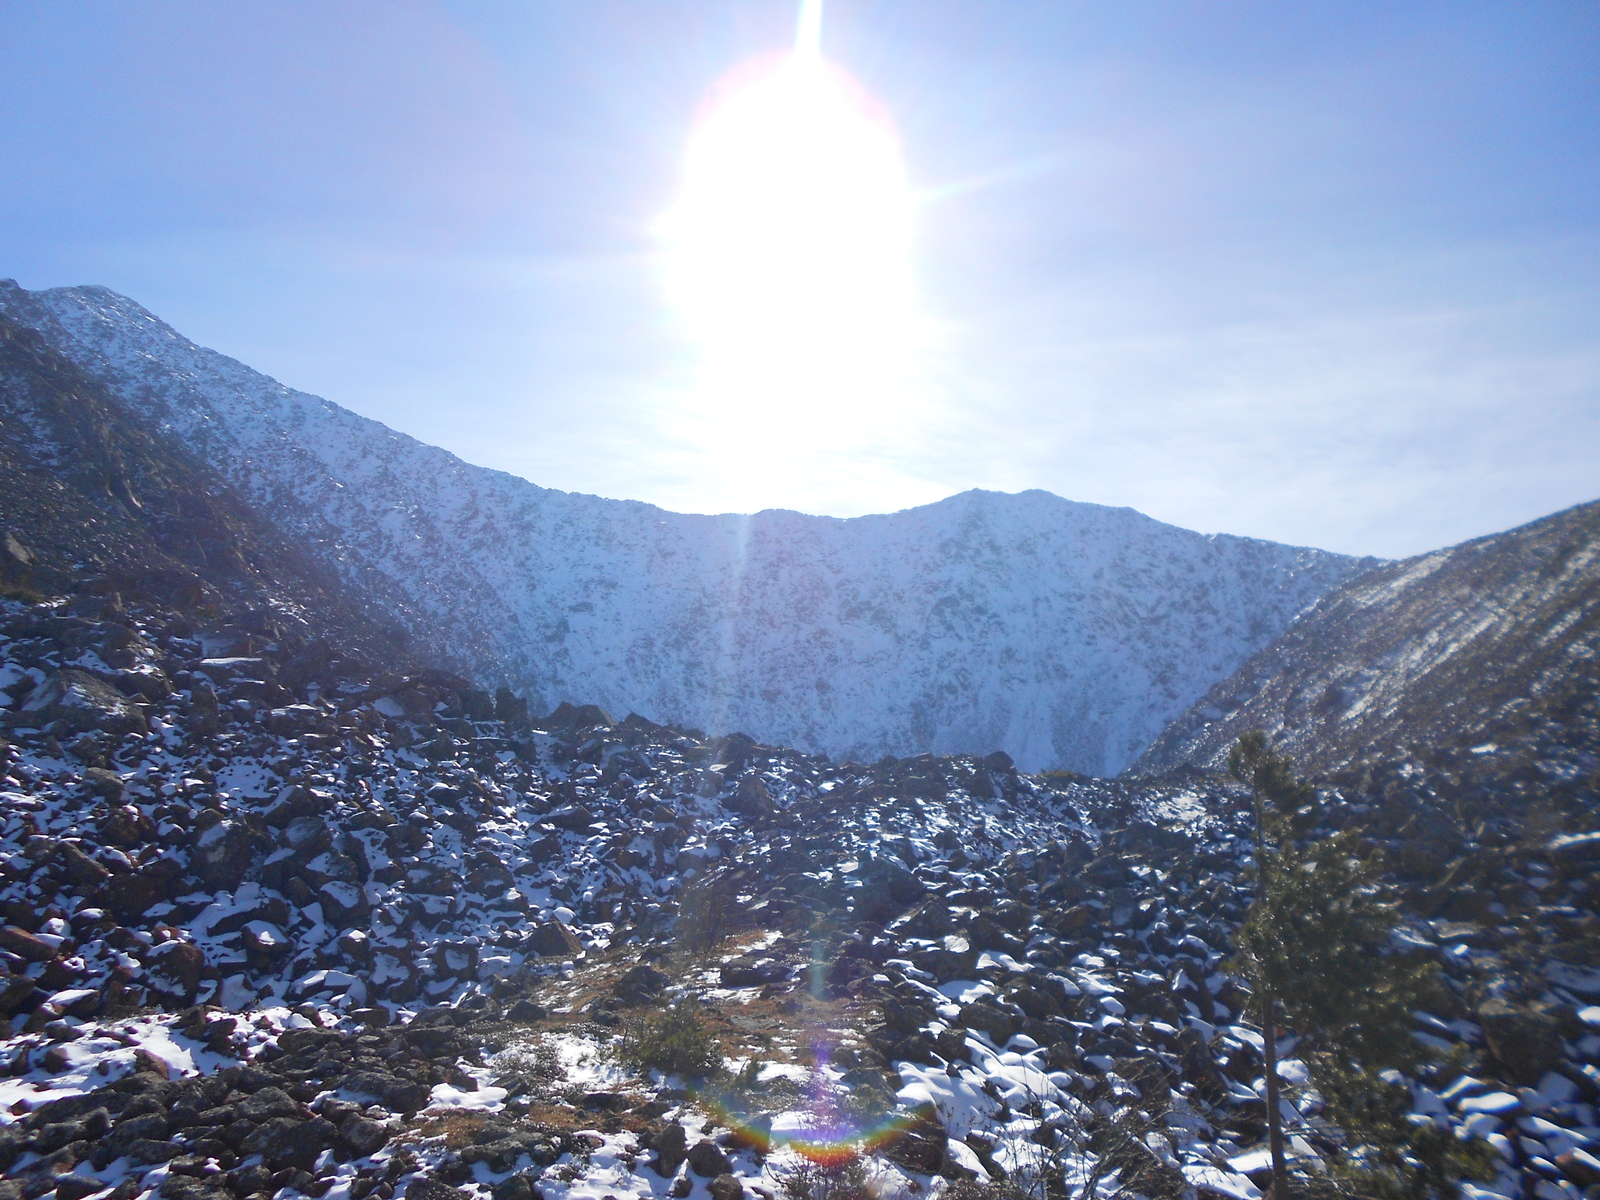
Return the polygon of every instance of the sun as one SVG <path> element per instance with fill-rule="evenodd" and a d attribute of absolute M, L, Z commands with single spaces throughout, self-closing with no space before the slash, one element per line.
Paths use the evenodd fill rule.
<path fill-rule="evenodd" d="M 787 421 L 791 439 L 827 428 L 837 438 L 841 421 L 860 431 L 894 410 L 916 325 L 911 263 L 914 205 L 899 137 L 886 110 L 849 74 L 819 55 L 803 34 L 796 52 L 762 58 L 733 71 L 713 88 L 690 131 L 678 200 L 662 222 L 667 293 L 701 356 L 700 393 L 708 415 L 741 417 L 743 427 Z"/>

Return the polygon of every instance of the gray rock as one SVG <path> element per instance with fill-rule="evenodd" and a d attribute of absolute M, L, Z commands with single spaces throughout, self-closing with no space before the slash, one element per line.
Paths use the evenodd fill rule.
<path fill-rule="evenodd" d="M 244 823 L 236 821 L 224 821 L 210 827 L 200 834 L 193 852 L 191 868 L 207 888 L 214 889 L 236 886 L 249 867 L 253 856 L 252 838 Z"/>
<path fill-rule="evenodd" d="M 358 1071 L 344 1078 L 343 1088 L 346 1092 L 368 1097 L 394 1112 L 411 1113 L 425 1106 L 431 1098 L 431 1087 L 381 1071 Z"/>
<path fill-rule="evenodd" d="M 60 722 L 73 732 L 85 732 L 98 729 L 117 736 L 148 733 L 148 724 L 141 710 L 109 685 L 81 670 L 65 668 L 49 678 L 30 695 L 21 710 L 23 717 L 41 723 Z"/>
<path fill-rule="evenodd" d="M 957 1021 L 968 1028 L 987 1034 L 997 1047 L 1003 1046 L 1021 1028 L 1022 1018 L 992 1005 L 980 1003 L 964 1005 Z"/>
<path fill-rule="evenodd" d="M 55 1191 L 56 1200 L 80 1200 L 101 1190 L 106 1186 L 94 1177 L 71 1173 L 57 1177 Z"/>
<path fill-rule="evenodd" d="M 731 1170 L 731 1163 L 721 1149 L 713 1142 L 708 1139 L 703 1139 L 688 1151 L 687 1159 L 690 1169 L 696 1174 L 705 1178 L 712 1178 L 726 1174 Z"/>
<path fill-rule="evenodd" d="M 543 1020 L 548 1016 L 548 1010 L 532 1000 L 524 997 L 513 1004 L 506 1014 L 507 1019 L 521 1023 L 531 1023 Z"/>
<path fill-rule="evenodd" d="M 292 1168 L 309 1170 L 322 1151 L 331 1147 L 338 1132 L 327 1120 L 319 1118 L 309 1119 L 281 1116 L 268 1120 L 244 1139 L 241 1148 L 246 1154 L 259 1153 L 267 1166 L 276 1171 Z"/>
<path fill-rule="evenodd" d="M 527 1173 L 519 1173 L 510 1176 L 494 1185 L 492 1192 L 493 1200 L 542 1200 L 542 1194 L 535 1181 L 533 1176 Z"/>
<path fill-rule="evenodd" d="M 149 1165 L 165 1162 L 178 1155 L 179 1147 L 165 1140 L 139 1138 L 131 1140 L 123 1148 L 123 1153 L 135 1163 Z"/>
<path fill-rule="evenodd" d="M 1476 1015 L 1494 1057 L 1514 1080 L 1527 1086 L 1535 1086 L 1544 1073 L 1554 1067 L 1561 1055 L 1560 1028 L 1557 1019 L 1534 1009 L 1517 1007 L 1498 999 L 1489 999 L 1479 1006 Z"/>
<path fill-rule="evenodd" d="M 584 952 L 584 946 L 566 926 L 557 920 L 534 927 L 525 944 L 528 950 L 542 957 L 576 957 Z"/>
<path fill-rule="evenodd" d="M 440 1180 L 431 1177 L 419 1175 L 413 1178 L 409 1184 L 405 1193 L 405 1200 L 470 1200 L 467 1193 Z"/>
<path fill-rule="evenodd" d="M 351 1114 L 345 1118 L 339 1127 L 340 1135 L 358 1155 L 365 1156 L 372 1154 L 388 1143 L 390 1130 L 383 1124 L 358 1114 Z"/>
<path fill-rule="evenodd" d="M 639 963 L 629 970 L 615 984 L 614 991 L 619 1000 L 632 1004 L 640 1003 L 660 993 L 670 980 L 666 974 L 644 963 Z"/>
<path fill-rule="evenodd" d="M 166 1138 L 169 1131 L 169 1120 L 163 1113 L 148 1113 L 123 1120 L 116 1125 L 115 1135 L 119 1140 L 156 1139 Z"/>
<path fill-rule="evenodd" d="M 212 1178 L 197 1178 L 189 1175 L 171 1174 L 163 1180 L 158 1193 L 162 1200 L 232 1200 L 232 1195 L 220 1176 Z"/>
<path fill-rule="evenodd" d="M 687 1135 L 681 1125 L 674 1123 L 668 1125 L 654 1140 L 655 1160 L 650 1164 L 653 1170 L 664 1178 L 670 1178 L 675 1175 L 687 1157 Z"/>

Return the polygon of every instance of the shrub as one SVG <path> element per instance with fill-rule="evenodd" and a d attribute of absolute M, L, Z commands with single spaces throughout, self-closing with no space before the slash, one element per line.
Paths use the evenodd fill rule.
<path fill-rule="evenodd" d="M 781 1177 L 779 1183 L 786 1200 L 873 1200 L 863 1159 L 853 1154 L 836 1163 L 820 1163 L 805 1159 Z"/>
<path fill-rule="evenodd" d="M 625 1024 L 619 1055 L 623 1063 L 631 1069 L 642 1072 L 653 1070 L 689 1078 L 705 1078 L 720 1069 L 722 1062 L 722 1045 L 708 1028 L 706 1019 L 698 1004 L 691 999 L 682 999 L 645 1021 Z"/>
<path fill-rule="evenodd" d="M 724 878 L 703 878 L 686 885 L 680 893 L 678 915 L 674 929 L 675 949 L 690 960 L 701 958 L 736 932 L 743 911 L 737 901 L 737 887 Z"/>

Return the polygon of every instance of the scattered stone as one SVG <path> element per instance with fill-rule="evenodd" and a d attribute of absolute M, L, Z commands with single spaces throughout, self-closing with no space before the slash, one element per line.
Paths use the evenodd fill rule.
<path fill-rule="evenodd" d="M 731 1165 L 727 1157 L 714 1141 L 703 1139 L 689 1149 L 686 1156 L 689 1167 L 696 1174 L 704 1178 L 711 1178 L 725 1174 L 731 1170 Z"/>

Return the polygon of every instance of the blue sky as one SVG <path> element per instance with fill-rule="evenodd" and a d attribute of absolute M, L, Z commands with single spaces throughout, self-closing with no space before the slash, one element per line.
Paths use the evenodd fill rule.
<path fill-rule="evenodd" d="M 694 422 L 694 357 L 661 287 L 659 220 L 677 194 L 691 124 L 709 85 L 734 66 L 791 43 L 796 5 L 753 0 L 548 3 L 162 3 L 0 4 L 0 272 L 31 288 L 99 282 L 134 297 L 197 341 L 462 456 L 552 486 L 700 511 L 784 506 L 842 515 L 897 509 L 974 487 L 1049 490 L 1188 526 L 1393 556 L 1495 531 L 1600 494 L 1600 10 L 1589 4 L 954 3 L 943 0 L 830 0 L 821 44 L 895 119 L 916 198 L 913 267 L 925 331 L 912 398 L 869 438 L 827 406 L 754 394 L 719 441 Z"/>

